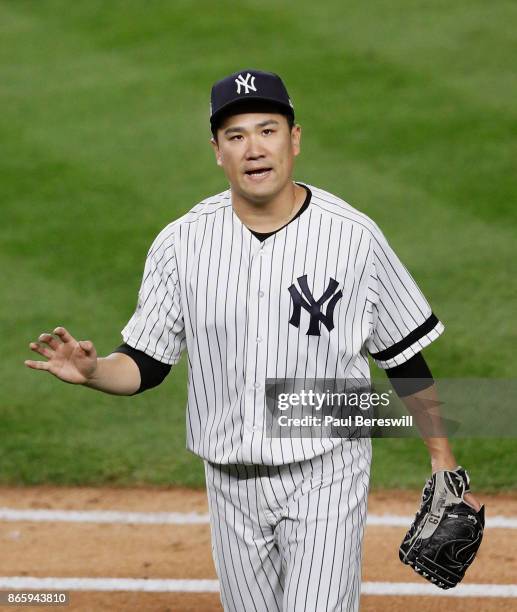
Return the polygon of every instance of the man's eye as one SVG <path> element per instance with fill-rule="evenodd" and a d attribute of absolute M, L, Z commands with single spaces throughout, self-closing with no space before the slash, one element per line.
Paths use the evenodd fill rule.
<path fill-rule="evenodd" d="M 266 128 L 263 130 L 263 134 L 268 135 L 274 132 L 272 131 L 274 130 L 267 128 Z"/>
<path fill-rule="evenodd" d="M 231 136 L 230 139 L 232 141 L 242 138 L 242 136 L 240 135 L 233 135 L 235 136 Z"/>

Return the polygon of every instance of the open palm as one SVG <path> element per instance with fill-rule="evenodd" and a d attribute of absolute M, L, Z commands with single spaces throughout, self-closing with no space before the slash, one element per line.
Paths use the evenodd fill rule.
<path fill-rule="evenodd" d="M 63 327 L 58 327 L 53 330 L 53 335 L 49 333 L 44 333 L 40 335 L 37 342 L 31 342 L 29 346 L 31 350 L 47 358 L 47 361 L 26 360 L 24 364 L 30 368 L 47 371 L 61 380 L 73 384 L 83 384 L 91 378 L 97 366 L 97 354 L 92 341 L 78 341 Z"/>

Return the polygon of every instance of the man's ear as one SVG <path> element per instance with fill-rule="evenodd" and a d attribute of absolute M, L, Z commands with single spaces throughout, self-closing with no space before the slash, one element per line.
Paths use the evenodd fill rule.
<path fill-rule="evenodd" d="M 213 136 L 210 140 L 210 144 L 211 144 L 215 154 L 216 160 L 216 162 L 218 166 L 222 166 L 222 155 L 217 142 Z"/>
<path fill-rule="evenodd" d="M 298 124 L 293 126 L 291 133 L 291 142 L 294 156 L 298 156 L 300 152 L 301 142 L 301 133 L 302 127 Z"/>

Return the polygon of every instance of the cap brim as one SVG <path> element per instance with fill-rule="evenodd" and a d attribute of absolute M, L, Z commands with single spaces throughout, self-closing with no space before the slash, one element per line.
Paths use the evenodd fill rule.
<path fill-rule="evenodd" d="M 292 106 L 276 99 L 262 96 L 254 96 L 250 95 L 245 98 L 230 101 L 218 109 L 210 118 L 210 123 L 212 127 L 224 116 L 228 114 L 232 107 L 241 107 L 245 109 L 248 102 L 265 102 L 287 111 L 287 114 L 294 118 L 294 110 Z M 245 112 L 245 110 L 241 110 L 238 114 Z"/>

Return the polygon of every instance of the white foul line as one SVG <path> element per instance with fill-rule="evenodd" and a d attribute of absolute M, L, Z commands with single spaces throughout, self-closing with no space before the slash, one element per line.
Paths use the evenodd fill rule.
<path fill-rule="evenodd" d="M 196 513 L 160 512 L 93 511 L 59 510 L 37 509 L 16 509 L 4 507 L 0 507 L 0 520 L 7 521 L 52 522 L 106 523 L 123 524 L 153 524 L 160 525 L 173 524 L 209 524 L 209 515 Z M 409 527 L 414 517 L 389 514 L 378 515 L 372 514 L 367 517 L 367 524 L 371 526 L 382 526 Z M 492 516 L 487 518 L 485 525 L 489 528 L 517 529 L 517 517 Z"/>
<path fill-rule="evenodd" d="M 408 527 L 414 519 L 414 516 L 404 516 L 388 514 L 378 515 L 372 514 L 367 517 L 367 524 L 374 526 L 397 526 Z M 485 524 L 487 528 L 513 529 L 517 529 L 517 517 L 508 517 L 500 515 L 495 515 L 486 519 Z"/>
<path fill-rule="evenodd" d="M 50 577 L 46 578 L 26 577 L 0 577 L 0 589 L 27 590 L 91 591 L 103 591 L 107 592 L 122 591 L 155 592 L 219 592 L 219 584 L 217 580 L 146 579 L 116 578 L 70 578 Z M 406 596 L 468 597 L 503 598 L 517 598 L 517 584 L 463 584 L 449 590 L 442 590 L 430 584 L 410 583 L 370 582 L 363 582 L 361 590 L 362 595 Z"/>
<path fill-rule="evenodd" d="M 64 510 L 47 510 L 43 509 L 29 510 L 15 509 L 0 507 L 0 520 L 9 521 L 54 522 L 110 523 L 119 524 L 204 524 L 209 522 L 208 514 L 170 512 L 134 512 L 112 511 L 86 511 Z"/>
<path fill-rule="evenodd" d="M 431 584 L 384 582 L 366 582 L 362 584 L 361 592 L 363 595 L 428 596 L 455 597 L 496 597 L 513 598 L 517 597 L 517 584 L 461 584 L 452 589 L 443 590 Z"/>
<path fill-rule="evenodd" d="M 69 590 L 86 591 L 127 591 L 150 592 L 219 592 L 219 584 L 217 580 L 134 579 L 128 578 L 72 578 L 50 577 L 45 578 L 27 577 L 0 577 L 0 589 L 56 590 L 65 591 Z"/>

